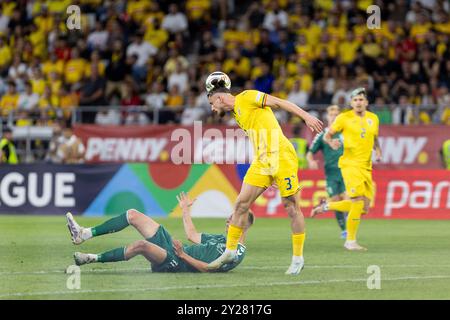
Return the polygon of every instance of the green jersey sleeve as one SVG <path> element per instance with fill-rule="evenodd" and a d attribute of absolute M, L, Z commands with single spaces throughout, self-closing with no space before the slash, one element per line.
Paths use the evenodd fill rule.
<path fill-rule="evenodd" d="M 311 143 L 310 148 L 309 146 L 309 151 L 314 154 L 321 150 L 323 146 L 323 138 L 324 132 L 322 132 L 317 134 Z"/>

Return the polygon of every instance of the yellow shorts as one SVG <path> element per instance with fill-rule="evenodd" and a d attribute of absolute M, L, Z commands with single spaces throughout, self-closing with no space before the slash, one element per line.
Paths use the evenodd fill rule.
<path fill-rule="evenodd" d="M 299 185 L 297 173 L 298 173 L 298 163 L 297 156 L 287 153 L 277 161 L 265 162 L 257 160 L 253 161 L 244 178 L 243 182 L 250 185 L 268 189 L 275 181 L 279 189 L 281 197 L 287 197 L 296 193 L 299 189 Z"/>
<path fill-rule="evenodd" d="M 351 198 L 363 196 L 371 200 L 372 200 L 374 193 L 374 187 L 372 179 L 372 171 L 366 169 L 351 167 L 340 168 L 343 177 L 347 195 Z"/>

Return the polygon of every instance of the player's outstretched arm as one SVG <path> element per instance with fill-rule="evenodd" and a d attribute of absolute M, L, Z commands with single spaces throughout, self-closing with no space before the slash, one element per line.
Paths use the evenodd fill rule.
<path fill-rule="evenodd" d="M 333 150 L 338 150 L 341 144 L 342 143 L 338 140 L 340 139 L 332 139 L 332 136 L 337 132 L 332 129 L 334 128 L 329 128 L 329 130 L 325 133 L 323 137 L 323 141 L 330 146 Z"/>
<path fill-rule="evenodd" d="M 313 154 L 311 151 L 308 151 L 306 155 L 306 158 L 308 162 L 308 165 L 309 169 L 318 169 L 318 164 L 317 160 L 314 159 Z"/>
<path fill-rule="evenodd" d="M 381 148 L 379 143 L 378 136 L 375 136 L 374 141 L 375 159 L 377 162 L 381 161 L 382 157 L 382 155 Z"/>
<path fill-rule="evenodd" d="M 306 124 L 312 131 L 321 132 L 323 128 L 323 122 L 318 119 L 307 112 L 295 104 L 287 100 L 278 98 L 267 94 L 266 102 L 265 105 L 276 108 L 280 108 L 296 115 L 304 120 Z"/>
<path fill-rule="evenodd" d="M 198 233 L 192 220 L 190 212 L 190 208 L 195 200 L 191 200 L 188 195 L 183 192 L 176 196 L 178 201 L 181 209 L 182 210 L 183 224 L 187 239 L 192 242 L 197 244 L 201 243 L 201 233 Z"/>
<path fill-rule="evenodd" d="M 175 253 L 178 257 L 193 267 L 197 270 L 201 272 L 209 272 L 209 269 L 207 268 L 208 264 L 205 262 L 196 259 L 190 256 L 184 252 L 183 247 L 181 241 L 174 239 L 172 240 Z"/>

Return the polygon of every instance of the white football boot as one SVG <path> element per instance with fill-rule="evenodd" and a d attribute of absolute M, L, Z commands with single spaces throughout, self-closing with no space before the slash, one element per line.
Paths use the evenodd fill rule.
<path fill-rule="evenodd" d="M 300 274 L 304 267 L 304 258 L 302 257 L 293 257 L 292 260 L 291 264 L 288 269 L 285 273 L 287 275 L 298 275 Z"/>

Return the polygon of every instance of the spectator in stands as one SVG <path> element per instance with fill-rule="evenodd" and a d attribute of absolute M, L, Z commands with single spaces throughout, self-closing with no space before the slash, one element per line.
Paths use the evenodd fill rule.
<path fill-rule="evenodd" d="M 167 86 L 169 91 L 171 90 L 174 85 L 178 86 L 179 90 L 182 94 L 185 94 L 188 87 L 189 81 L 187 72 L 185 70 L 182 65 L 181 61 L 176 61 L 176 65 L 175 70 L 168 75 L 168 77 Z"/>
<path fill-rule="evenodd" d="M 79 138 L 74 134 L 72 129 L 70 126 L 66 126 L 62 131 L 62 137 L 61 142 L 57 149 L 57 158 L 61 159 L 61 163 L 68 164 L 84 163 L 85 148 L 83 143 L 80 138 Z"/>
<path fill-rule="evenodd" d="M 15 54 L 14 57 L 12 65 L 9 67 L 8 74 L 9 79 L 15 81 L 16 83 L 26 76 L 26 72 L 27 68 L 26 64 L 21 61 L 21 57 L 19 54 Z"/>
<path fill-rule="evenodd" d="M 185 32 L 188 28 L 188 22 L 185 14 L 179 11 L 178 6 L 177 4 L 173 3 L 169 5 L 169 13 L 163 18 L 162 23 L 162 28 L 167 30 L 168 32 L 172 34 Z"/>
<path fill-rule="evenodd" d="M 0 75 L 2 76 L 6 76 L 8 72 L 9 64 L 12 58 L 11 48 L 9 46 L 5 40 L 4 36 L 0 35 Z"/>
<path fill-rule="evenodd" d="M 174 122 L 178 122 L 179 116 L 183 109 L 184 101 L 184 97 L 181 93 L 177 84 L 172 86 L 171 90 L 169 90 L 168 97 L 166 101 L 166 105 L 167 109 L 160 113 L 160 119 L 161 123 Z"/>
<path fill-rule="evenodd" d="M 3 130 L 3 136 L 1 140 L 0 141 L 0 163 L 13 164 L 17 164 L 20 162 L 19 161 L 14 144 L 12 140 L 12 132 L 11 128 L 7 127 Z"/>
<path fill-rule="evenodd" d="M 269 65 L 263 62 L 261 70 L 261 75 L 255 79 L 254 88 L 257 90 L 267 93 L 271 93 L 272 91 L 272 87 L 274 79 L 274 77 L 271 72 L 270 69 Z"/>
<path fill-rule="evenodd" d="M 7 93 L 3 95 L 0 101 L 1 116 L 3 117 L 7 117 L 11 112 L 16 110 L 18 108 L 18 104 L 19 96 L 17 93 L 16 88 L 16 84 L 12 81 L 11 80 L 8 84 L 8 89 Z"/>
<path fill-rule="evenodd" d="M 300 80 L 296 80 L 298 81 L 295 81 L 293 86 L 291 90 L 288 95 L 288 100 L 299 106 L 304 107 L 307 105 L 309 96 L 307 92 L 301 89 L 301 84 Z"/>
<path fill-rule="evenodd" d="M 80 104 L 80 107 L 88 107 L 92 110 L 83 111 L 82 112 L 82 122 L 87 123 L 94 123 L 95 119 L 95 115 L 96 111 L 91 108 L 97 106 L 105 106 L 106 102 L 104 98 L 105 86 L 105 82 L 104 78 L 100 77 L 96 66 L 92 66 L 91 71 L 91 75 L 84 85 L 81 89 L 79 104 Z"/>
<path fill-rule="evenodd" d="M 120 99 L 122 99 L 124 95 L 125 87 L 124 81 L 127 75 L 131 74 L 131 66 L 126 64 L 126 59 L 125 54 L 123 50 L 123 46 L 122 41 L 118 40 L 113 42 L 111 54 L 110 52 L 109 63 L 106 68 L 105 72 L 106 76 L 106 84 L 105 95 L 107 100 L 110 100 L 113 94 L 118 94 Z"/>
<path fill-rule="evenodd" d="M 64 138 L 62 135 L 62 130 L 61 125 L 59 122 L 55 122 L 51 125 L 52 129 L 52 137 L 49 143 L 49 145 L 46 156 L 45 157 L 45 161 L 53 163 L 61 163 L 62 159 L 58 153 L 59 146 L 61 145 L 64 140 Z"/>
<path fill-rule="evenodd" d="M 86 60 L 80 57 L 80 50 L 76 47 L 72 49 L 70 57 L 66 63 L 64 71 L 65 78 L 65 82 L 69 84 L 76 84 L 80 82 L 83 78 L 86 66 Z"/>
<path fill-rule="evenodd" d="M 139 31 L 135 34 L 133 38 L 133 42 L 128 46 L 126 53 L 128 57 L 135 55 L 137 59 L 132 66 L 132 73 L 134 78 L 138 81 L 144 81 L 146 77 L 147 69 L 147 65 L 149 58 L 153 56 L 157 53 L 157 49 L 151 44 L 143 40 L 143 33 Z"/>
<path fill-rule="evenodd" d="M 31 84 L 28 80 L 25 84 L 25 91 L 20 94 L 19 97 L 18 102 L 18 106 L 19 110 L 22 110 L 27 112 L 30 113 L 36 110 L 38 106 L 39 100 L 39 95 L 35 93 L 32 92 L 32 86 Z"/>
<path fill-rule="evenodd" d="M 205 110 L 200 107 L 196 106 L 196 99 L 197 93 L 195 90 L 191 90 L 188 97 L 187 104 L 184 109 L 181 115 L 181 121 L 180 121 L 182 125 L 193 125 L 195 121 L 201 121 L 205 113 Z"/>
<path fill-rule="evenodd" d="M 286 12 L 284 10 L 280 9 L 279 4 L 277 0 L 271 0 L 268 7 L 264 18 L 263 25 L 264 28 L 271 32 L 276 30 L 280 28 L 284 28 L 287 27 L 288 23 L 288 16 Z"/>
<path fill-rule="evenodd" d="M 79 97 L 75 92 L 71 91 L 69 85 L 61 85 L 58 92 L 59 98 L 59 103 L 58 118 L 67 121 L 71 119 L 73 111 L 75 110 L 79 103 Z"/>
<path fill-rule="evenodd" d="M 138 94 L 136 89 L 133 85 L 132 83 L 126 83 L 125 88 L 125 94 L 120 103 L 123 109 L 122 115 L 122 119 L 125 121 L 127 119 L 130 110 L 133 110 L 142 105 L 142 102 Z"/>
<path fill-rule="evenodd" d="M 95 26 L 94 32 L 90 32 L 87 38 L 87 44 L 90 50 L 98 50 L 102 52 L 106 50 L 106 46 L 109 35 L 108 31 L 106 30 L 105 29 L 103 23 L 100 21 L 96 21 Z"/>

